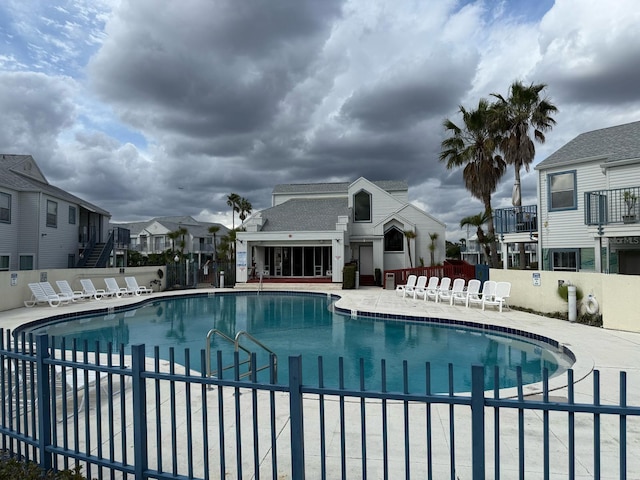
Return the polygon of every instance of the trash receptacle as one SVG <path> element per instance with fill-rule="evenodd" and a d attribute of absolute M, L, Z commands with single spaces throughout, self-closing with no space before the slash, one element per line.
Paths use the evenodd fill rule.
<path fill-rule="evenodd" d="M 394 290 L 395 288 L 395 274 L 393 273 L 386 273 L 385 276 L 385 289 L 389 289 Z"/>

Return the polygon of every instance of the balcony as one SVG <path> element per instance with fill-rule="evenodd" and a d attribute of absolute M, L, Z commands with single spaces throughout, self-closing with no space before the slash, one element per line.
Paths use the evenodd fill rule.
<path fill-rule="evenodd" d="M 533 240 L 537 234 L 538 227 L 537 220 L 537 205 L 527 205 L 529 206 L 513 207 L 494 210 L 494 223 L 496 234 L 502 236 L 509 234 L 527 234 L 529 239 Z"/>
<path fill-rule="evenodd" d="M 585 224 L 598 226 L 618 224 L 635 224 L 639 221 L 637 200 L 640 196 L 640 187 L 623 188 L 585 192 Z"/>

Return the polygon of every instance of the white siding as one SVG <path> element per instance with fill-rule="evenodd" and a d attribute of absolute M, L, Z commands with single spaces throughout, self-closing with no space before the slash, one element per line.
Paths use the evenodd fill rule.
<path fill-rule="evenodd" d="M 607 175 L 609 184 L 607 188 L 612 189 L 630 187 L 636 187 L 640 186 L 640 165 L 634 164 L 635 165 L 630 165 L 612 168 L 607 169 Z"/>
<path fill-rule="evenodd" d="M 593 236 L 587 233 L 587 228 L 584 222 L 584 194 L 588 191 L 606 189 L 606 179 L 602 172 L 598 162 L 592 162 L 587 164 L 577 165 L 567 165 L 553 169 L 539 171 L 539 182 L 541 194 L 539 209 L 541 240 L 542 249 L 559 248 L 591 248 L 594 244 Z M 577 199 L 577 210 L 549 211 L 548 180 L 548 175 L 552 173 L 567 172 L 576 171 Z"/>

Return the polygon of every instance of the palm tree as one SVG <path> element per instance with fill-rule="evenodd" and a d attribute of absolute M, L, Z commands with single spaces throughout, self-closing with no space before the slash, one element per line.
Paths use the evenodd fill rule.
<path fill-rule="evenodd" d="M 232 210 L 232 228 L 235 229 L 235 213 L 240 211 L 239 210 L 239 202 L 241 198 L 238 194 L 234 193 L 231 193 L 227 198 L 227 204 Z"/>
<path fill-rule="evenodd" d="M 175 240 L 176 240 L 180 237 L 180 233 L 179 230 L 175 230 L 177 231 L 172 231 L 167 234 L 167 237 L 171 240 L 172 244 L 172 249 L 171 247 L 172 254 L 175 253 Z"/>
<path fill-rule="evenodd" d="M 469 226 L 475 227 L 478 240 L 478 242 L 484 250 L 486 258 L 489 259 L 491 254 L 490 248 L 490 244 L 494 243 L 493 237 L 485 235 L 484 231 L 482 227 L 493 219 L 484 212 L 478 214 L 465 217 L 460 221 L 460 227 L 463 228 Z"/>
<path fill-rule="evenodd" d="M 443 124 L 451 136 L 442 141 L 442 150 L 438 159 L 447 163 L 447 169 L 464 166 L 463 176 L 467 190 L 482 202 L 485 208 L 485 214 L 492 220 L 488 222 L 489 236 L 495 238 L 492 214 L 491 197 L 506 169 L 506 164 L 503 158 L 495 153 L 500 139 L 491 128 L 491 108 L 486 99 L 481 99 L 476 110 L 467 111 L 462 105 L 459 110 L 462 115 L 463 124 L 461 128 L 447 118 Z M 497 266 L 497 254 L 495 243 L 491 241 L 489 263 L 493 267 Z"/>
<path fill-rule="evenodd" d="M 216 233 L 220 230 L 220 226 L 216 225 L 212 225 L 208 228 L 208 232 L 212 234 L 213 236 L 213 245 L 214 253 L 213 255 L 214 261 L 217 261 L 216 239 Z"/>
<path fill-rule="evenodd" d="M 243 197 L 239 199 L 238 205 L 239 217 L 242 222 L 247 218 L 247 216 L 251 214 L 252 210 L 252 204 L 245 198 Z"/>
<path fill-rule="evenodd" d="M 522 167 L 528 172 L 535 155 L 535 145 L 532 138 L 541 144 L 545 142 L 544 132 L 551 130 L 556 123 L 551 115 L 559 110 L 547 98 L 541 96 L 546 84 L 532 84 L 528 86 L 519 81 L 515 81 L 510 87 L 509 95 L 506 99 L 501 95 L 495 93 L 491 94 L 498 99 L 494 106 L 495 120 L 495 127 L 500 131 L 501 139 L 499 147 L 502 152 L 507 163 L 514 166 L 515 178 L 512 200 L 513 207 L 520 207 L 522 203 L 521 194 L 520 171 Z M 520 265 L 522 269 L 526 264 L 525 248 L 524 243 L 520 243 Z"/>
<path fill-rule="evenodd" d="M 186 244 L 185 239 L 185 235 L 189 234 L 188 233 L 188 230 L 184 227 L 180 226 L 176 232 L 181 239 L 179 243 L 180 251 L 181 255 L 184 255 L 184 251 Z"/>
<path fill-rule="evenodd" d="M 410 267 L 413 268 L 412 258 L 411 253 L 410 241 L 411 239 L 415 239 L 417 236 L 416 232 L 415 232 L 411 230 L 407 230 L 403 232 L 407 242 L 408 251 L 410 263 Z"/>
<path fill-rule="evenodd" d="M 429 247 L 430 257 L 430 266 L 435 266 L 435 259 L 436 241 L 439 237 L 438 233 L 434 232 L 429 234 L 430 240 L 431 240 L 428 249 Z"/>

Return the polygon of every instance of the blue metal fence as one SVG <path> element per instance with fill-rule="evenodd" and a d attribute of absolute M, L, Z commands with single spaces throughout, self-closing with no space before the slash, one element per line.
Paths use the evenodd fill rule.
<path fill-rule="evenodd" d="M 364 375 L 364 360 L 360 360 L 360 388 L 345 389 L 343 362 L 339 362 L 339 385 L 325 386 L 322 357 L 318 359 L 318 386 L 304 384 L 300 357 L 289 357 L 289 378 L 277 384 L 273 359 L 270 382 L 257 382 L 254 354 L 248 379 L 242 379 L 237 353 L 232 376 L 225 378 L 220 351 L 214 360 L 221 376 L 209 378 L 190 370 L 189 351 L 184 365 L 160 358 L 158 347 L 148 353 L 142 345 L 134 346 L 130 357 L 121 348 L 113 355 L 111 347 L 63 344 L 54 350 L 48 337 L 12 339 L 11 335 L 0 330 L 2 369 L 0 376 L 2 448 L 11 454 L 41 463 L 44 468 L 67 468 L 79 462 L 88 478 L 182 479 L 263 478 L 376 478 L 479 479 L 492 478 L 638 478 L 640 460 L 626 446 L 640 444 L 640 407 L 627 405 L 626 373 L 620 373 L 616 403 L 602 403 L 599 372 L 593 372 L 592 402 L 577 404 L 572 371 L 567 374 L 567 389 L 550 393 L 546 370 L 540 396 L 526 398 L 521 380 L 513 398 L 503 398 L 497 386 L 493 392 L 484 392 L 485 376 L 496 380 L 500 372 L 472 366 L 469 393 L 431 394 L 431 365 L 424 365 L 424 392 L 409 392 L 407 362 L 402 367 L 403 392 L 386 391 L 387 367 L 382 359 L 380 379 L 367 379 Z M 453 385 L 453 365 L 448 366 L 449 384 Z M 199 353 L 202 366 L 206 363 L 204 350 Z"/>

